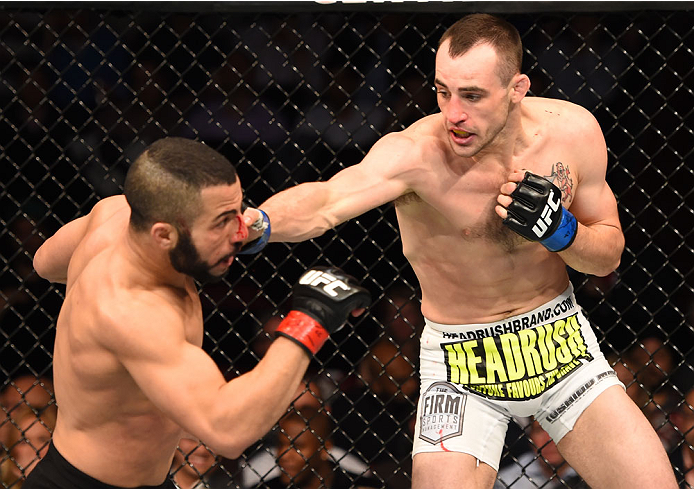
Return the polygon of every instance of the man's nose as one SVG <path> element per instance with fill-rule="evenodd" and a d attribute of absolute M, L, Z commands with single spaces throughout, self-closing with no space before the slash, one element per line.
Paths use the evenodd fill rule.
<path fill-rule="evenodd" d="M 468 117 L 464 107 L 461 101 L 457 97 L 453 96 L 447 105 L 446 110 L 446 116 L 449 122 L 456 124 L 460 122 L 464 122 Z"/>

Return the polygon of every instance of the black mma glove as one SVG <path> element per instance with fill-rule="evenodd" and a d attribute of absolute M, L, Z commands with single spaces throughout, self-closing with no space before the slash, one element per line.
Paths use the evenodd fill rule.
<path fill-rule="evenodd" d="M 527 171 L 524 178 L 510 196 L 513 200 L 507 208 L 508 216 L 503 220 L 504 224 L 520 235 L 531 241 L 538 241 L 550 251 L 561 251 L 567 248 L 573 243 L 577 230 L 577 222 L 574 216 L 561 205 L 562 198 L 560 189 L 548 180 Z"/>
<path fill-rule="evenodd" d="M 292 309 L 276 330 L 276 335 L 284 336 L 296 342 L 313 355 L 321 348 L 330 334 L 340 329 L 346 321 L 353 310 L 367 307 L 371 302 L 370 292 L 356 284 L 356 280 L 336 267 L 314 267 L 303 274 L 293 289 Z"/>

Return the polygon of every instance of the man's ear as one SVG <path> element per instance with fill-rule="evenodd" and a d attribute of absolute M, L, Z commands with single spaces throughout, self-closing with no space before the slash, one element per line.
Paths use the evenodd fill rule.
<path fill-rule="evenodd" d="M 157 245 L 165 251 L 169 251 L 175 247 L 179 238 L 177 229 L 172 224 L 161 222 L 157 222 L 151 227 L 150 234 Z"/>
<path fill-rule="evenodd" d="M 530 86 L 530 80 L 528 76 L 524 74 L 516 74 L 513 78 L 511 82 L 511 102 L 516 104 L 520 102 L 525 96 L 529 90 Z"/>

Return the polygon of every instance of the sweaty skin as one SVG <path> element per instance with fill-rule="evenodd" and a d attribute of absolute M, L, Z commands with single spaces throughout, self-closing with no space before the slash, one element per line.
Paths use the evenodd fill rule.
<path fill-rule="evenodd" d="M 39 275 L 52 281 L 66 282 L 66 296 L 57 324 L 53 364 L 58 417 L 52 441 L 58 450 L 74 467 L 107 484 L 127 487 L 162 484 L 169 472 L 176 446 L 184 431 L 195 436 L 220 455 L 235 459 L 248 446 L 267 432 L 287 408 L 310 360 L 302 349 L 286 338 L 277 338 L 254 370 L 227 382 L 214 361 L 202 350 L 203 328 L 201 305 L 193 278 L 173 270 L 167 250 L 176 243 L 175 234 L 167 225 L 154 224 L 154 233 L 134 234 L 128 227 L 130 210 L 123 195 L 100 200 L 89 215 L 66 224 L 38 250 L 33 263 Z M 242 192 L 239 183 L 202 189 L 203 210 L 191 227 L 191 238 L 213 275 L 224 275 L 247 232 L 240 219 Z"/>

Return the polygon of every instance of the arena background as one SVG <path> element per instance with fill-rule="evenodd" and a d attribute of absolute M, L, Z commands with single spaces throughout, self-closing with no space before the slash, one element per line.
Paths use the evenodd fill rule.
<path fill-rule="evenodd" d="M 164 136 L 183 136 L 206 142 L 235 163 L 252 206 L 294 183 L 328 178 L 342 168 L 357 163 L 381 135 L 404 128 L 422 116 L 436 111 L 433 77 L 435 46 L 444 29 L 465 13 L 483 11 L 503 15 L 520 30 L 525 47 L 524 72 L 530 76 L 532 94 L 570 100 L 591 110 L 604 130 L 609 152 L 608 181 L 617 197 L 627 245 L 618 271 L 602 279 L 570 272 L 580 301 L 593 323 L 603 348 L 662 437 L 681 478 L 677 456 L 686 445 L 680 420 L 688 411 L 683 399 L 693 382 L 693 220 L 692 119 L 694 75 L 694 13 L 689 2 L 482 2 L 330 4 L 303 2 L 81 3 L 74 9 L 50 2 L 0 3 L 0 132 L 2 193 L 0 197 L 0 378 L 4 392 L 3 421 L 6 449 L 0 452 L 6 472 L 15 464 L 14 449 L 31 441 L 13 416 L 30 400 L 9 401 L 17 378 L 41 379 L 21 392 L 50 393 L 51 360 L 55 323 L 65 289 L 38 278 L 30 262 L 37 247 L 61 225 L 87 212 L 100 198 L 119 193 L 127 167 L 147 145 Z M 366 462 L 383 487 L 410 487 L 409 447 L 417 392 L 409 387 L 415 377 L 420 323 L 417 281 L 402 254 L 393 207 L 388 204 L 311 241 L 294 245 L 274 243 L 258 255 L 238 258 L 224 283 L 202 289 L 206 328 L 205 347 L 229 379 L 251 369 L 267 344 L 273 316 L 285 313 L 289 289 L 304 269 L 315 264 L 335 264 L 362 280 L 377 301 L 371 311 L 334 336 L 312 364 L 310 377 L 320 385 L 322 409 L 334 419 L 334 443 Z M 219 459 L 212 470 L 234 488 L 249 480 L 249 461 L 271 447 L 275 432 L 236 461 Z M 529 444 L 520 427 L 513 425 L 502 464 L 513 464 Z M 32 406 L 33 426 L 52 427 L 44 401 Z M 396 346 L 396 350 L 368 363 L 384 340 Z M 8 475 L 1 487 L 20 487 L 16 476 Z M 266 476 L 267 469 L 251 465 L 255 477 Z M 45 440 L 30 448 L 38 454 Z"/>

